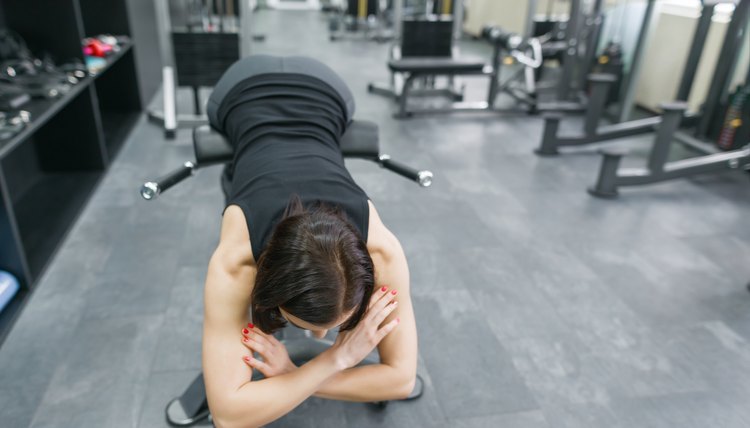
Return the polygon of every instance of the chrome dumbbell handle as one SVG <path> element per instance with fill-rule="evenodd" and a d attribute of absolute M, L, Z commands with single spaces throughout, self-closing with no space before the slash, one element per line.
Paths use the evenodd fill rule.
<path fill-rule="evenodd" d="M 432 184 L 433 178 L 432 172 L 425 170 L 420 171 L 394 161 L 386 154 L 378 156 L 378 163 L 384 168 L 394 172 L 410 180 L 417 182 L 422 187 L 428 187 Z"/>
<path fill-rule="evenodd" d="M 159 196 L 160 194 L 181 181 L 191 176 L 195 168 L 195 163 L 186 161 L 184 165 L 172 172 L 153 181 L 146 182 L 142 187 L 140 191 L 142 197 L 147 200 L 152 200 Z"/>

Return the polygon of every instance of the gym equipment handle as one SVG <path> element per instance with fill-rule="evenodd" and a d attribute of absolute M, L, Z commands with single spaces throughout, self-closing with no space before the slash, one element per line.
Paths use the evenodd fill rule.
<path fill-rule="evenodd" d="M 422 187 L 428 187 L 432 184 L 433 176 L 432 172 L 425 170 L 419 171 L 407 166 L 391 160 L 390 156 L 385 154 L 378 157 L 378 163 L 384 168 L 394 172 L 406 178 L 416 182 Z"/>
<path fill-rule="evenodd" d="M 153 181 L 146 182 L 142 187 L 140 192 L 142 197 L 147 200 L 151 200 L 156 198 L 160 194 L 181 181 L 191 176 L 195 168 L 195 164 L 186 161 L 184 165 L 172 172 Z"/>

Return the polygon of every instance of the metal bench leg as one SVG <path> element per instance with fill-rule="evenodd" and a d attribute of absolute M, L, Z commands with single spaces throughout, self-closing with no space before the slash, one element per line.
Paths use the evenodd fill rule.
<path fill-rule="evenodd" d="M 586 112 L 584 124 L 584 132 L 587 137 L 595 136 L 602 114 L 606 107 L 606 103 L 610 89 L 617 77 L 607 74 L 593 74 L 589 76 L 588 80 L 591 85 L 591 94 Z"/>
<path fill-rule="evenodd" d="M 650 174 L 657 176 L 663 172 L 675 135 L 681 123 L 684 113 L 687 108 L 687 104 L 683 102 L 676 102 L 674 103 L 666 103 L 661 105 L 663 112 L 663 119 L 658 128 L 657 134 L 649 156 L 648 167 Z"/>
<path fill-rule="evenodd" d="M 592 196 L 611 199 L 618 196 L 617 174 L 621 160 L 625 153 L 620 151 L 602 151 L 603 157 L 598 179 L 595 185 L 587 190 Z"/>
<path fill-rule="evenodd" d="M 412 88 L 414 80 L 417 76 L 413 73 L 408 75 L 405 81 L 401 92 L 398 99 L 399 103 L 399 108 L 398 113 L 394 114 L 394 118 L 399 119 L 403 119 L 411 117 L 412 113 L 407 110 L 407 106 L 408 96 Z"/>
<path fill-rule="evenodd" d="M 535 153 L 541 156 L 550 156 L 559 154 L 558 147 L 558 131 L 562 115 L 558 113 L 549 113 L 544 115 L 544 127 L 542 141 L 539 147 L 535 149 Z"/>

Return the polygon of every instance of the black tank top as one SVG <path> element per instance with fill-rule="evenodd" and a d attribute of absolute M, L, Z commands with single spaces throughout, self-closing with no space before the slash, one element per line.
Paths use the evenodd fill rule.
<path fill-rule="evenodd" d="M 319 79 L 301 74 L 275 73 L 255 76 L 238 83 L 222 102 L 217 115 L 226 136 L 235 146 L 235 155 L 230 171 L 232 185 L 227 205 L 236 205 L 243 209 L 251 239 L 253 255 L 258 260 L 293 194 L 298 195 L 305 206 L 320 202 L 341 208 L 366 243 L 369 218 L 368 196 L 354 181 L 345 166 L 339 143 L 346 126 L 346 106 L 336 91 Z"/>

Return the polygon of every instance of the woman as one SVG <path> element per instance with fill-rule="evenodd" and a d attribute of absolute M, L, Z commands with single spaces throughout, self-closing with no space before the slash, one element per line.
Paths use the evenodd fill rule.
<path fill-rule="evenodd" d="M 379 401 L 406 398 L 414 388 L 417 362 L 417 336 L 409 289 L 408 265 L 399 242 L 382 223 L 374 206 L 346 170 L 338 143 L 354 112 L 354 99 L 343 81 L 328 67 L 310 58 L 255 55 L 235 63 L 221 78 L 208 101 L 208 115 L 212 126 L 226 135 L 235 147 L 235 156 L 227 175 L 231 178 L 222 224 L 220 241 L 210 261 L 205 287 L 205 311 L 203 345 L 203 369 L 209 405 L 216 427 L 243 427 L 263 425 L 284 415 L 311 396 L 354 401 Z M 340 327 L 334 346 L 300 367 L 293 366 L 285 349 L 271 334 L 288 322 L 322 337 L 329 328 Z M 381 363 L 356 367 L 377 346 Z M 265 380 L 251 381 L 253 368 L 264 374 Z M 253 358 L 253 351 L 263 358 Z"/>

